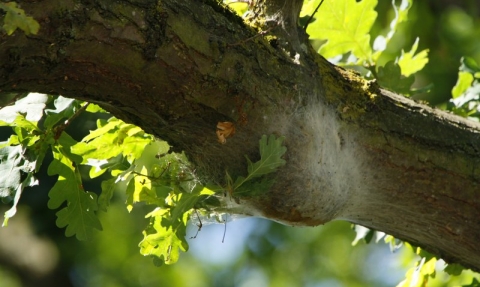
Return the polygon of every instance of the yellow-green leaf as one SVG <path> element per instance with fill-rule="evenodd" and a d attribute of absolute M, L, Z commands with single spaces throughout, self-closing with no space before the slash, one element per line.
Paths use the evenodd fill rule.
<path fill-rule="evenodd" d="M 326 58 L 330 58 L 350 52 L 361 62 L 365 61 L 370 62 L 372 54 L 372 50 L 370 44 L 370 37 L 369 33 L 374 22 L 377 16 L 377 12 L 374 9 L 377 4 L 377 0 L 365 0 L 358 2 L 354 0 L 336 0 L 334 1 L 325 1 L 317 12 L 318 20 L 309 25 L 307 31 L 312 39 L 326 39 L 327 43 L 323 44 L 318 52 Z"/>
<path fill-rule="evenodd" d="M 75 235 L 80 240 L 85 240 L 91 237 L 93 229 L 103 230 L 101 224 L 96 215 L 98 209 L 97 200 L 97 194 L 85 191 L 83 187 L 80 174 L 69 154 L 65 152 L 63 147 L 68 145 L 63 144 L 69 139 L 65 139 L 66 135 L 62 134 L 61 138 L 59 139 L 60 145 L 52 147 L 54 158 L 48 169 L 48 175 L 58 175 L 58 180 L 49 193 L 48 207 L 51 209 L 56 209 L 62 206 L 66 202 L 67 204 L 61 210 L 56 213 L 57 217 L 56 225 L 60 227 L 66 227 L 65 236 Z"/>
<path fill-rule="evenodd" d="M 401 69 L 401 74 L 406 77 L 407 77 L 421 70 L 428 62 L 428 49 L 423 50 L 415 55 L 416 51 L 418 47 L 419 38 L 417 38 L 410 51 L 405 53 L 402 49 L 402 54 L 398 60 L 398 64 Z"/>
<path fill-rule="evenodd" d="M 141 254 L 145 256 L 156 256 L 161 263 L 172 264 L 178 261 L 180 251 L 184 252 L 188 250 L 188 244 L 185 239 L 186 231 L 186 223 L 189 215 L 186 212 L 180 225 L 176 228 L 173 226 L 165 227 L 162 223 L 163 219 L 169 217 L 169 209 L 162 209 L 158 208 L 145 217 L 152 217 L 152 222 L 149 228 L 143 232 L 144 238 L 139 245 Z"/>
<path fill-rule="evenodd" d="M 8 2 L 6 3 L 0 3 L 0 9 L 5 10 L 6 14 L 4 18 L 4 23 L 3 28 L 7 33 L 9 35 L 13 34 L 17 28 L 23 30 L 27 34 L 37 34 L 39 30 L 40 26 L 38 22 L 32 17 L 26 15 L 24 10 L 18 7 L 16 2 Z"/>
<path fill-rule="evenodd" d="M 458 79 L 456 84 L 453 88 L 452 90 L 452 94 L 453 98 L 457 98 L 463 94 L 471 85 L 473 82 L 474 78 L 472 74 L 468 72 L 460 71 L 458 74 Z"/>

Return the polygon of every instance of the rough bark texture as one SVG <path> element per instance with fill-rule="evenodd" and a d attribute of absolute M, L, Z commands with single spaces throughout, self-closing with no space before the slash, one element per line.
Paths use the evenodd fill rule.
<path fill-rule="evenodd" d="M 286 53 L 275 39 L 268 41 L 214 1 L 171 0 L 157 1 L 103 1 L 46 0 L 21 2 L 23 8 L 41 23 L 39 35 L 26 37 L 21 31 L 9 37 L 0 35 L 0 93 L 31 91 L 56 94 L 98 103 L 121 119 L 138 125 L 148 132 L 166 140 L 178 150 L 184 150 L 205 180 L 223 181 L 226 169 L 231 174 L 243 174 L 246 163 L 244 157 L 257 158 L 258 141 L 263 133 L 286 136 L 287 163 L 276 175 L 276 184 L 261 196 L 241 199 L 235 211 L 262 216 L 291 225 L 319 225 L 335 219 L 343 219 L 383 231 L 423 247 L 451 262 L 456 262 L 480 271 L 480 200 L 478 186 L 480 175 L 480 129 L 478 125 L 419 104 L 381 89 L 373 82 L 364 81 L 354 73 L 335 67 L 314 53 L 303 42 L 301 51 L 294 45 Z M 223 145 L 218 143 L 215 132 L 218 121 L 236 122 L 236 134 Z M 269 31 L 285 38 L 289 31 Z"/>

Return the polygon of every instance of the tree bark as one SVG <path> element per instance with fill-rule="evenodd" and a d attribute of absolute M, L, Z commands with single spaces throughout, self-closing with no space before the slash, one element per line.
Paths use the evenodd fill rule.
<path fill-rule="evenodd" d="M 383 231 L 422 247 L 446 260 L 480 271 L 480 201 L 477 188 L 480 177 L 479 125 L 417 103 L 382 89 L 374 81 L 366 81 L 353 72 L 332 65 L 318 55 L 305 42 L 287 49 L 271 37 L 267 37 L 244 25 L 241 19 L 212 0 L 110 1 L 45 0 L 20 2 L 24 10 L 41 23 L 39 35 L 29 36 L 17 31 L 13 36 L 0 35 L 0 93 L 30 92 L 56 94 L 97 103 L 118 117 L 141 127 L 146 131 L 167 141 L 177 150 L 184 150 L 204 181 L 224 183 L 225 173 L 242 176 L 246 171 L 245 154 L 253 160 L 258 158 L 258 141 L 264 133 L 285 136 L 287 164 L 277 172 L 274 186 L 259 196 L 239 199 L 239 204 L 229 202 L 230 211 L 265 217 L 290 225 L 319 225 L 335 219 L 346 220 Z M 216 126 L 221 120 L 235 123 L 237 132 L 222 145 L 217 141 Z M 275 29 L 268 31 L 272 36 L 285 37 L 286 33 Z"/>

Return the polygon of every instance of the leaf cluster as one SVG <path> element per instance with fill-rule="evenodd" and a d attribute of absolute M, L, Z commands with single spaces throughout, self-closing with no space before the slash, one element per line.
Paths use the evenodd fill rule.
<path fill-rule="evenodd" d="M 199 210 L 203 213 L 207 213 L 220 204 L 215 194 L 222 194 L 226 189 L 232 196 L 250 196 L 265 192 L 274 180 L 265 176 L 274 172 L 286 162 L 281 158 L 286 151 L 286 147 L 282 145 L 283 138 L 272 135 L 268 137 L 265 135 L 259 140 L 260 160 L 253 163 L 247 156 L 248 168 L 248 173 L 246 177 L 238 176 L 234 182 L 227 171 L 226 180 L 226 187 L 211 184 L 206 187 L 197 180 L 190 168 L 184 155 L 172 154 L 162 157 L 160 165 L 156 166 L 150 171 L 145 168 L 130 181 L 127 188 L 128 204 L 135 202 L 143 201 L 159 206 L 146 216 L 151 219 L 149 227 L 143 232 L 144 238 L 140 244 L 140 250 L 143 255 L 154 255 L 154 263 L 159 265 L 175 263 L 178 259 L 180 251 L 188 251 L 188 244 L 185 239 L 187 222 L 193 211 Z"/>
<path fill-rule="evenodd" d="M 447 108 L 457 114 L 478 121 L 480 117 L 480 66 L 472 58 L 466 57 L 462 57 L 459 69 L 457 82 L 452 91 L 452 96 L 451 105 Z"/>
<path fill-rule="evenodd" d="M 315 46 L 319 45 L 318 52 L 323 56 L 336 64 L 351 67 L 363 73 L 365 77 L 377 80 L 382 87 L 406 95 L 411 95 L 431 90 L 431 85 L 418 90 L 411 88 L 414 81 L 414 74 L 422 69 L 428 62 L 428 48 L 417 53 L 419 39 L 417 38 L 410 51 L 403 51 L 393 60 L 388 61 L 384 66 L 378 66 L 379 59 L 383 57 L 390 42 L 401 24 L 408 20 L 408 13 L 412 5 L 412 0 L 403 0 L 398 7 L 393 0 L 392 5 L 395 16 L 390 23 L 388 31 L 383 35 L 379 35 L 371 42 L 371 31 L 377 17 L 376 6 L 378 0 L 364 0 L 360 1 L 350 0 L 338 0 L 334 1 L 325 1 L 317 12 L 318 16 L 308 27 L 307 32 Z M 310 15 L 321 0 L 312 0 L 305 2 L 301 15 Z"/>
<path fill-rule="evenodd" d="M 406 272 L 405 279 L 400 282 L 396 287 L 418 287 L 427 286 L 427 283 L 435 278 L 437 274 L 437 271 L 442 271 L 449 275 L 449 280 L 455 281 L 463 272 L 466 278 L 471 277 L 473 281 L 470 285 L 462 285 L 465 286 L 476 286 L 477 279 L 471 275 L 474 272 L 467 270 L 462 266 L 458 264 L 447 264 L 442 260 L 419 247 L 414 246 L 406 242 L 404 242 L 390 235 L 358 225 L 352 225 L 352 228 L 356 231 L 356 236 L 351 245 L 356 245 L 361 241 L 368 243 L 374 242 L 377 243 L 383 239 L 384 243 L 388 244 L 391 252 L 395 252 L 404 246 L 406 246 L 412 249 L 416 255 L 415 264 Z"/>
<path fill-rule="evenodd" d="M 14 132 L 7 141 L 0 143 L 1 167 L 10 171 L 4 176 L 9 176 L 9 180 L 5 180 L 1 188 L 0 195 L 6 200 L 13 197 L 13 207 L 5 213 L 4 225 L 8 224 L 8 219 L 15 214 L 19 198 L 24 188 L 38 184 L 35 176 L 43 163 L 45 156 L 48 152 L 52 152 L 53 158 L 48 167 L 48 175 L 57 177 L 57 181 L 49 193 L 48 207 L 52 209 L 58 209 L 56 222 L 59 227 L 66 227 L 66 236 L 74 236 L 83 241 L 91 236 L 94 229 L 102 230 L 101 224 L 96 214 L 99 207 L 105 211 L 111 196 L 108 184 L 101 184 L 105 189 L 97 199 L 97 193 L 85 190 L 80 167 L 92 161 L 97 164 L 94 168 L 100 170 L 91 173 L 92 177 L 98 176 L 107 168 L 115 168 L 115 172 L 129 167 L 134 159 L 140 156 L 141 145 L 145 146 L 154 139 L 135 126 L 124 123 L 114 118 L 107 121 L 98 120 L 98 125 L 102 132 L 92 133 L 79 142 L 73 139 L 66 131 L 71 122 L 81 113 L 87 111 L 93 113 L 105 113 L 102 109 L 94 105 L 62 97 L 56 97 L 33 93 L 17 100 L 13 105 L 4 107 L 0 111 L 0 126 L 11 126 Z M 90 156 L 95 156 L 97 160 L 93 160 Z"/>
<path fill-rule="evenodd" d="M 150 223 L 143 233 L 144 238 L 139 245 L 141 254 L 154 257 L 154 263 L 158 265 L 175 263 L 178 259 L 180 251 L 188 251 L 186 236 L 187 223 L 194 209 L 206 209 L 219 204 L 214 196 L 214 192 L 204 187 L 196 177 L 185 155 L 176 153 L 169 153 L 160 157 L 152 164 L 140 164 L 146 158 L 140 158 L 136 167 L 132 171 L 125 175 L 126 179 L 127 209 L 131 211 L 135 203 L 143 203 L 155 206 L 154 210 L 145 216 L 150 219 Z M 149 156 L 147 151 L 143 156 Z M 167 152 L 168 148 L 161 151 Z"/>
<path fill-rule="evenodd" d="M 187 251 L 186 226 L 192 212 L 208 213 L 210 209 L 221 205 L 215 193 L 223 194 L 226 187 L 216 186 L 214 191 L 205 187 L 197 178 L 185 155 L 181 153 L 169 153 L 169 146 L 166 142 L 153 138 L 138 127 L 115 118 L 97 120 L 95 129 L 78 141 L 68 134 L 67 129 L 71 122 L 84 112 L 101 114 L 106 112 L 98 106 L 62 97 L 56 97 L 40 94 L 29 94 L 16 100 L 14 104 L 0 109 L 0 126 L 11 126 L 14 132 L 7 141 L 0 143 L 0 166 L 1 172 L 0 197 L 7 201 L 13 201 L 12 208 L 5 213 L 4 226 L 15 213 L 17 204 L 24 188 L 38 184 L 35 175 L 39 170 L 48 151 L 54 156 L 48 167 L 48 175 L 57 177 L 57 181 L 50 191 L 48 205 L 49 209 L 58 209 L 56 225 L 65 229 L 66 236 L 75 236 L 82 241 L 91 237 L 95 229 L 101 230 L 102 226 L 97 216 L 99 211 L 107 211 L 111 200 L 116 190 L 125 190 L 127 210 L 131 211 L 139 203 L 153 206 L 153 211 L 146 215 L 151 221 L 143 233 L 144 238 L 139 245 L 141 254 L 154 257 L 155 264 L 173 264 L 178 260 L 180 251 Z M 252 195 L 265 190 L 273 183 L 273 179 L 263 177 L 274 172 L 286 162 L 281 158 L 287 150 L 282 144 L 283 140 L 272 135 L 260 138 L 260 161 L 252 162 L 247 156 L 248 172 L 246 177 L 239 176 L 234 182 L 230 179 L 226 185 L 240 195 Z M 102 176 L 100 192 L 85 190 L 83 183 L 87 175 L 81 172 L 86 168 L 90 179 Z"/>

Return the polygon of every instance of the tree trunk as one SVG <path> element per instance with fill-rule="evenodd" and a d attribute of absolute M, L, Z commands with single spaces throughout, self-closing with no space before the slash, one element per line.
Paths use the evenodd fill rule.
<path fill-rule="evenodd" d="M 261 216 L 290 225 L 319 225 L 335 219 L 342 219 L 380 230 L 420 246 L 450 262 L 457 262 L 475 270 L 480 271 L 480 201 L 476 185 L 480 178 L 479 125 L 428 107 L 383 90 L 374 82 L 364 80 L 356 74 L 331 65 L 303 43 L 286 47 L 271 36 L 266 38 L 243 24 L 242 20 L 212 0 L 114 1 L 46 0 L 21 2 L 22 8 L 41 23 L 39 35 L 29 36 L 17 31 L 13 36 L 0 35 L 0 92 L 5 93 L 31 91 L 62 95 L 97 103 L 121 119 L 135 124 L 170 143 L 177 150 L 184 150 L 205 182 L 224 182 L 225 174 L 242 175 L 246 170 L 245 154 L 253 160 L 258 158 L 258 141 L 264 133 L 285 136 L 287 164 L 277 172 L 274 186 L 259 196 L 240 199 L 239 205 L 232 203 L 232 211 Z M 219 143 L 216 134 L 217 122 L 235 122 L 236 133 L 223 144 Z M 291 34 L 286 27 L 273 27 L 269 32 L 284 37 Z"/>

